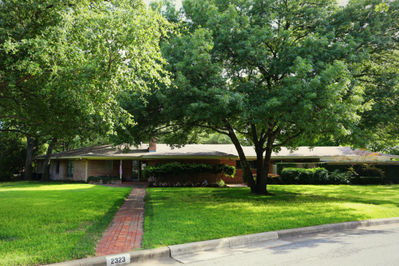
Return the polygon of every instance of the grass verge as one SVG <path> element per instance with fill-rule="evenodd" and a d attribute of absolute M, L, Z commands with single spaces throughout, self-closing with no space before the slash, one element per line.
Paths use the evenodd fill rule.
<path fill-rule="evenodd" d="M 103 232 L 107 227 L 124 199 L 130 192 L 131 188 L 97 186 L 86 184 L 71 184 L 28 182 L 16 182 L 14 183 L 0 183 L 0 265 L 32 265 L 57 262 L 94 255 L 96 242 L 101 238 Z"/>
<path fill-rule="evenodd" d="M 332 223 L 378 218 L 395 217 L 399 216 L 399 185 L 385 186 L 315 185 L 270 185 L 269 190 L 275 196 L 264 196 L 252 195 L 248 188 L 151 188 L 147 189 L 145 218 L 143 242 L 144 248 L 152 248 L 162 246 L 254 233 Z"/>

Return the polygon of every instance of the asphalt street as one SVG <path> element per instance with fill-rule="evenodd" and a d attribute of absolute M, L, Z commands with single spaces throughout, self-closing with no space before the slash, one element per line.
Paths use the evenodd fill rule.
<path fill-rule="evenodd" d="M 179 265 L 183 264 L 200 266 L 205 265 L 308 265 L 337 265 L 341 266 L 350 265 L 350 266 L 359 265 L 365 266 L 372 265 L 399 265 L 399 224 L 389 224 L 376 226 L 358 228 L 358 229 L 310 235 L 299 237 L 275 240 L 236 248 L 229 248 L 184 255 L 173 258 L 168 258 L 157 260 L 146 261 L 145 263 L 134 263 L 130 265 Z"/>

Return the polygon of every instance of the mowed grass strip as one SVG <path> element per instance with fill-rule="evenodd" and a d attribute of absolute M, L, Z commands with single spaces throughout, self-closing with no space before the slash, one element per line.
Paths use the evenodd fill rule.
<path fill-rule="evenodd" d="M 96 243 L 101 237 L 118 209 L 132 188 L 98 186 L 87 184 L 71 184 L 28 182 L 17 182 L 15 183 L 0 183 L 0 265 L 33 265 L 57 262 L 94 255 Z"/>
<path fill-rule="evenodd" d="M 270 185 L 269 190 L 275 196 L 264 196 L 252 195 L 248 188 L 147 188 L 145 219 L 145 229 L 143 243 L 145 248 L 152 248 L 162 246 L 254 233 L 324 224 L 378 218 L 399 217 L 399 185 L 385 186 L 315 185 Z"/>

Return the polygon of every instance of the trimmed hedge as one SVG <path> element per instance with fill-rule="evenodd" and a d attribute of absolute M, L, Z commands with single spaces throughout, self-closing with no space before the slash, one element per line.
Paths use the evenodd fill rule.
<path fill-rule="evenodd" d="M 208 185 L 209 182 L 205 175 L 213 174 L 216 175 L 225 175 L 230 177 L 234 177 L 236 171 L 236 167 L 223 164 L 214 165 L 204 164 L 184 163 L 176 162 L 167 163 L 153 166 L 147 166 L 143 171 L 143 177 L 149 181 L 150 185 L 157 186 L 161 185 L 164 186 L 199 186 Z M 220 180 L 222 178 L 217 178 Z M 219 180 L 214 180 L 217 182 Z"/>
<path fill-rule="evenodd" d="M 399 165 L 381 165 L 360 164 L 356 165 L 336 165 L 333 167 L 330 165 L 326 165 L 326 168 L 313 168 L 309 169 L 299 168 L 284 168 L 281 173 L 282 183 L 287 184 L 377 184 L 398 183 L 399 175 Z"/>
<path fill-rule="evenodd" d="M 351 183 L 356 184 L 380 184 L 395 183 L 399 183 L 399 164 L 378 164 L 380 165 L 372 164 L 355 164 L 351 165 L 327 165 L 324 167 L 330 171 L 352 172 L 352 178 Z"/>
<path fill-rule="evenodd" d="M 312 168 L 308 169 L 300 168 L 284 168 L 281 173 L 281 178 L 283 183 L 288 184 L 338 184 L 347 183 L 347 180 L 341 176 L 334 174 L 329 174 L 328 170 L 324 168 Z"/>
<path fill-rule="evenodd" d="M 278 162 L 276 163 L 277 169 L 277 174 L 280 175 L 281 175 L 282 170 L 286 168 L 303 168 L 308 169 L 313 167 L 313 164 L 314 165 L 319 168 L 323 168 L 326 164 L 325 162 Z M 298 163 L 299 164 L 303 165 L 303 167 L 298 167 Z M 308 166 L 312 165 L 311 167 Z"/>

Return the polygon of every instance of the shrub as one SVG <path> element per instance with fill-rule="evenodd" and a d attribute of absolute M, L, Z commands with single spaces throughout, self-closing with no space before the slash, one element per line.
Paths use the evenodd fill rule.
<path fill-rule="evenodd" d="M 218 187 L 226 187 L 226 185 L 224 181 L 225 180 L 220 179 L 217 183 Z"/>
<path fill-rule="evenodd" d="M 310 184 L 327 184 L 330 182 L 329 179 L 329 175 L 328 170 L 327 170 L 324 168 L 313 168 L 307 170 L 312 170 L 309 177 Z"/>
<path fill-rule="evenodd" d="M 342 165 L 327 165 L 326 168 L 331 171 L 338 169 L 342 172 L 351 172 L 352 176 L 350 177 L 351 183 L 356 184 L 372 184 L 391 183 L 391 182 L 395 183 L 399 183 L 399 165 L 393 164 L 380 165 L 366 164 Z"/>
<path fill-rule="evenodd" d="M 281 175 L 280 174 L 282 173 L 283 169 L 288 168 L 295 168 L 296 164 L 288 163 L 284 163 L 281 162 L 276 164 L 277 166 L 277 174 Z"/>
<path fill-rule="evenodd" d="M 215 173 L 222 173 L 227 176 L 233 178 L 235 176 L 236 172 L 236 168 L 233 166 L 228 165 L 224 164 L 220 164 L 216 166 Z"/>
<path fill-rule="evenodd" d="M 144 178 L 148 180 L 151 185 L 160 186 L 174 186 L 177 184 L 184 186 L 201 186 L 208 185 L 209 179 L 208 181 L 205 177 L 206 174 L 212 174 L 216 175 L 221 174 L 230 176 L 234 178 L 235 172 L 235 167 L 223 164 L 216 165 L 202 164 L 192 164 L 176 162 L 167 163 L 153 166 L 148 166 L 144 169 L 143 174 Z M 217 178 L 215 176 L 214 185 Z"/>
<path fill-rule="evenodd" d="M 338 171 L 332 173 L 334 174 L 329 173 L 327 169 L 323 168 L 312 168 L 308 169 L 300 168 L 286 168 L 282 170 L 281 176 L 283 183 L 290 184 L 348 184 L 349 177 L 344 173 L 342 176 Z"/>
<path fill-rule="evenodd" d="M 380 184 L 384 183 L 384 180 L 385 174 L 383 170 L 379 168 L 374 165 L 366 164 L 361 164 L 363 165 L 358 165 L 354 167 L 349 168 L 349 172 L 350 170 L 353 174 L 353 176 L 351 182 L 351 183 L 356 184 Z"/>
<path fill-rule="evenodd" d="M 332 172 L 329 173 L 329 183 L 332 184 L 348 184 L 351 182 L 351 178 L 352 174 L 348 171 L 349 172 L 342 172 L 336 169 Z"/>

